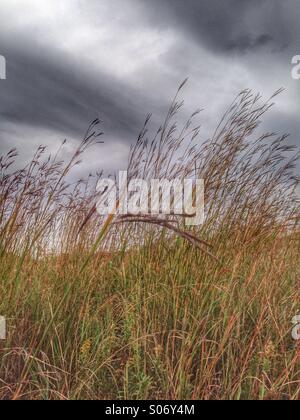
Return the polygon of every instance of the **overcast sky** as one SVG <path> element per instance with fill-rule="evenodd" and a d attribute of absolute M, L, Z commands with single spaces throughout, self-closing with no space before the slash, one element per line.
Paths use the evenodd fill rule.
<path fill-rule="evenodd" d="M 68 152 L 80 140 L 90 121 L 99 116 L 103 123 L 105 143 L 90 153 L 82 170 L 111 170 L 125 167 L 130 143 L 134 142 L 147 114 L 153 112 L 153 129 L 161 121 L 178 86 L 188 76 L 189 83 L 184 92 L 187 114 L 200 107 L 205 109 L 201 116 L 203 140 L 210 134 L 225 110 L 239 90 L 251 88 L 267 97 L 280 87 L 286 88 L 267 120 L 268 129 L 272 131 L 290 132 L 292 141 L 300 145 L 300 82 L 291 78 L 291 58 L 300 53 L 300 0 L 63 0 L 0 0 L 0 55 L 5 56 L 7 63 L 7 80 L 0 80 L 0 153 L 17 146 L 24 161 L 28 159 L 37 145 L 44 144 L 54 151 L 65 137 L 69 139 Z"/>

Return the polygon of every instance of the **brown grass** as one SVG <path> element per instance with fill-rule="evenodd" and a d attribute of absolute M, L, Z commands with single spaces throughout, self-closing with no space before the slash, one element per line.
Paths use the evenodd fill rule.
<path fill-rule="evenodd" d="M 260 134 L 260 121 L 272 105 L 273 97 L 266 102 L 248 90 L 241 93 L 230 107 L 211 138 L 205 142 L 199 140 L 199 125 L 195 122 L 196 112 L 181 129 L 176 124 L 176 116 L 183 104 L 177 100 L 184 85 L 180 87 L 162 126 L 152 139 L 148 134 L 149 117 L 129 156 L 129 178 L 182 178 L 197 177 L 205 179 L 206 218 L 203 227 L 186 229 L 180 216 L 163 218 L 142 215 L 112 216 L 105 221 L 94 211 L 97 198 L 96 185 L 101 173 L 70 185 L 66 180 L 87 149 L 99 141 L 99 121 L 95 120 L 69 162 L 60 162 L 59 155 L 46 157 L 46 148 L 39 147 L 32 161 L 22 169 L 13 169 L 17 154 L 15 150 L 0 158 L 0 312 L 8 321 L 8 337 L 0 346 L 0 399 L 163 399 L 299 399 L 299 349 L 291 337 L 291 320 L 299 310 L 299 206 L 297 192 L 299 180 L 294 174 L 299 155 L 288 142 L 288 136 L 272 133 Z"/>

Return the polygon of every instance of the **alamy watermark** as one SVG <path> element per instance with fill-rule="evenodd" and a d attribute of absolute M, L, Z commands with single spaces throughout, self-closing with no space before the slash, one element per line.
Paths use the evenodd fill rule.
<path fill-rule="evenodd" d="M 292 63 L 293 67 L 292 70 L 292 78 L 295 80 L 299 80 L 300 78 L 300 55 L 295 55 L 292 59 Z"/>
<path fill-rule="evenodd" d="M 6 78 L 6 60 L 4 56 L 0 55 L 0 80 L 5 80 Z"/>
<path fill-rule="evenodd" d="M 292 332 L 292 336 L 295 341 L 299 341 L 300 339 L 300 315 L 296 315 L 292 320 L 292 323 L 294 327 L 293 326 Z"/>
<path fill-rule="evenodd" d="M 6 321 L 5 317 L 1 316 L 0 317 L 0 340 L 5 340 L 6 338 Z"/>
<path fill-rule="evenodd" d="M 152 179 L 147 181 L 142 179 L 133 179 L 128 182 L 128 175 L 126 171 L 119 172 L 118 185 L 111 179 L 102 179 L 98 182 L 97 191 L 100 196 L 97 205 L 97 210 L 100 215 L 118 214 L 123 215 L 175 215 L 184 217 L 186 226 L 195 226 L 203 224 L 204 220 L 204 180 L 200 179 Z"/>

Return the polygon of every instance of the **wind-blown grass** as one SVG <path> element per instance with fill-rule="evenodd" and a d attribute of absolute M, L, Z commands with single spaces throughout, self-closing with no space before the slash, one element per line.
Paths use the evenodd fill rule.
<path fill-rule="evenodd" d="M 130 178 L 180 178 L 197 177 L 205 179 L 206 218 L 203 226 L 187 230 L 179 216 L 171 216 L 165 219 L 142 215 L 113 216 L 105 221 L 95 213 L 96 185 L 101 173 L 71 185 L 66 182 L 74 166 L 83 158 L 85 150 L 99 142 L 99 121 L 95 119 L 69 163 L 60 162 L 59 154 L 45 158 L 46 149 L 40 146 L 31 163 L 21 170 L 12 170 L 17 153 L 14 149 L 0 160 L 0 314 L 6 316 L 8 323 L 8 339 L 0 343 L 0 399 L 300 399 L 300 352 L 291 336 L 292 320 L 299 310 L 300 251 L 298 230 L 299 210 L 295 169 L 299 156 L 287 142 L 287 137 L 272 133 L 260 134 L 260 120 L 272 105 L 273 98 L 265 103 L 249 91 L 244 91 L 236 98 L 209 141 L 199 141 L 199 126 L 193 122 L 198 112 L 179 130 L 175 118 L 183 104 L 175 98 L 164 122 L 152 140 L 148 136 L 149 117 L 130 155 L 128 169 Z"/>

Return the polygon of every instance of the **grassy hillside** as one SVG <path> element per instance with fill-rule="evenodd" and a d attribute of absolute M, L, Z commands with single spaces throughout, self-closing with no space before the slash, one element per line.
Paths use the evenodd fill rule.
<path fill-rule="evenodd" d="M 66 180 L 86 149 L 98 141 L 98 121 L 93 122 L 82 143 L 69 162 L 60 162 L 59 155 L 47 158 L 43 147 L 39 148 L 31 163 L 21 170 L 12 170 L 17 152 L 12 151 L 0 160 L 0 314 L 7 318 L 8 328 L 7 340 L 0 342 L 0 398 L 35 399 L 300 399 L 300 350 L 291 335 L 292 319 L 299 311 L 300 248 L 298 230 L 297 179 L 294 175 L 297 159 L 285 136 L 259 133 L 259 121 L 271 104 L 263 102 L 246 90 L 234 102 L 209 141 L 203 143 L 197 137 L 199 129 L 191 119 L 182 131 L 173 122 L 180 105 L 176 97 L 164 123 L 153 140 L 148 140 L 145 127 L 131 153 L 128 169 L 131 177 L 188 177 L 194 174 L 205 179 L 206 223 L 199 228 L 187 229 L 179 218 L 170 218 L 164 225 L 154 218 L 150 229 L 144 221 L 115 216 L 105 222 L 93 211 L 95 200 L 95 185 L 101 174 L 69 186 Z M 178 229 L 170 231 L 168 223 Z"/>

